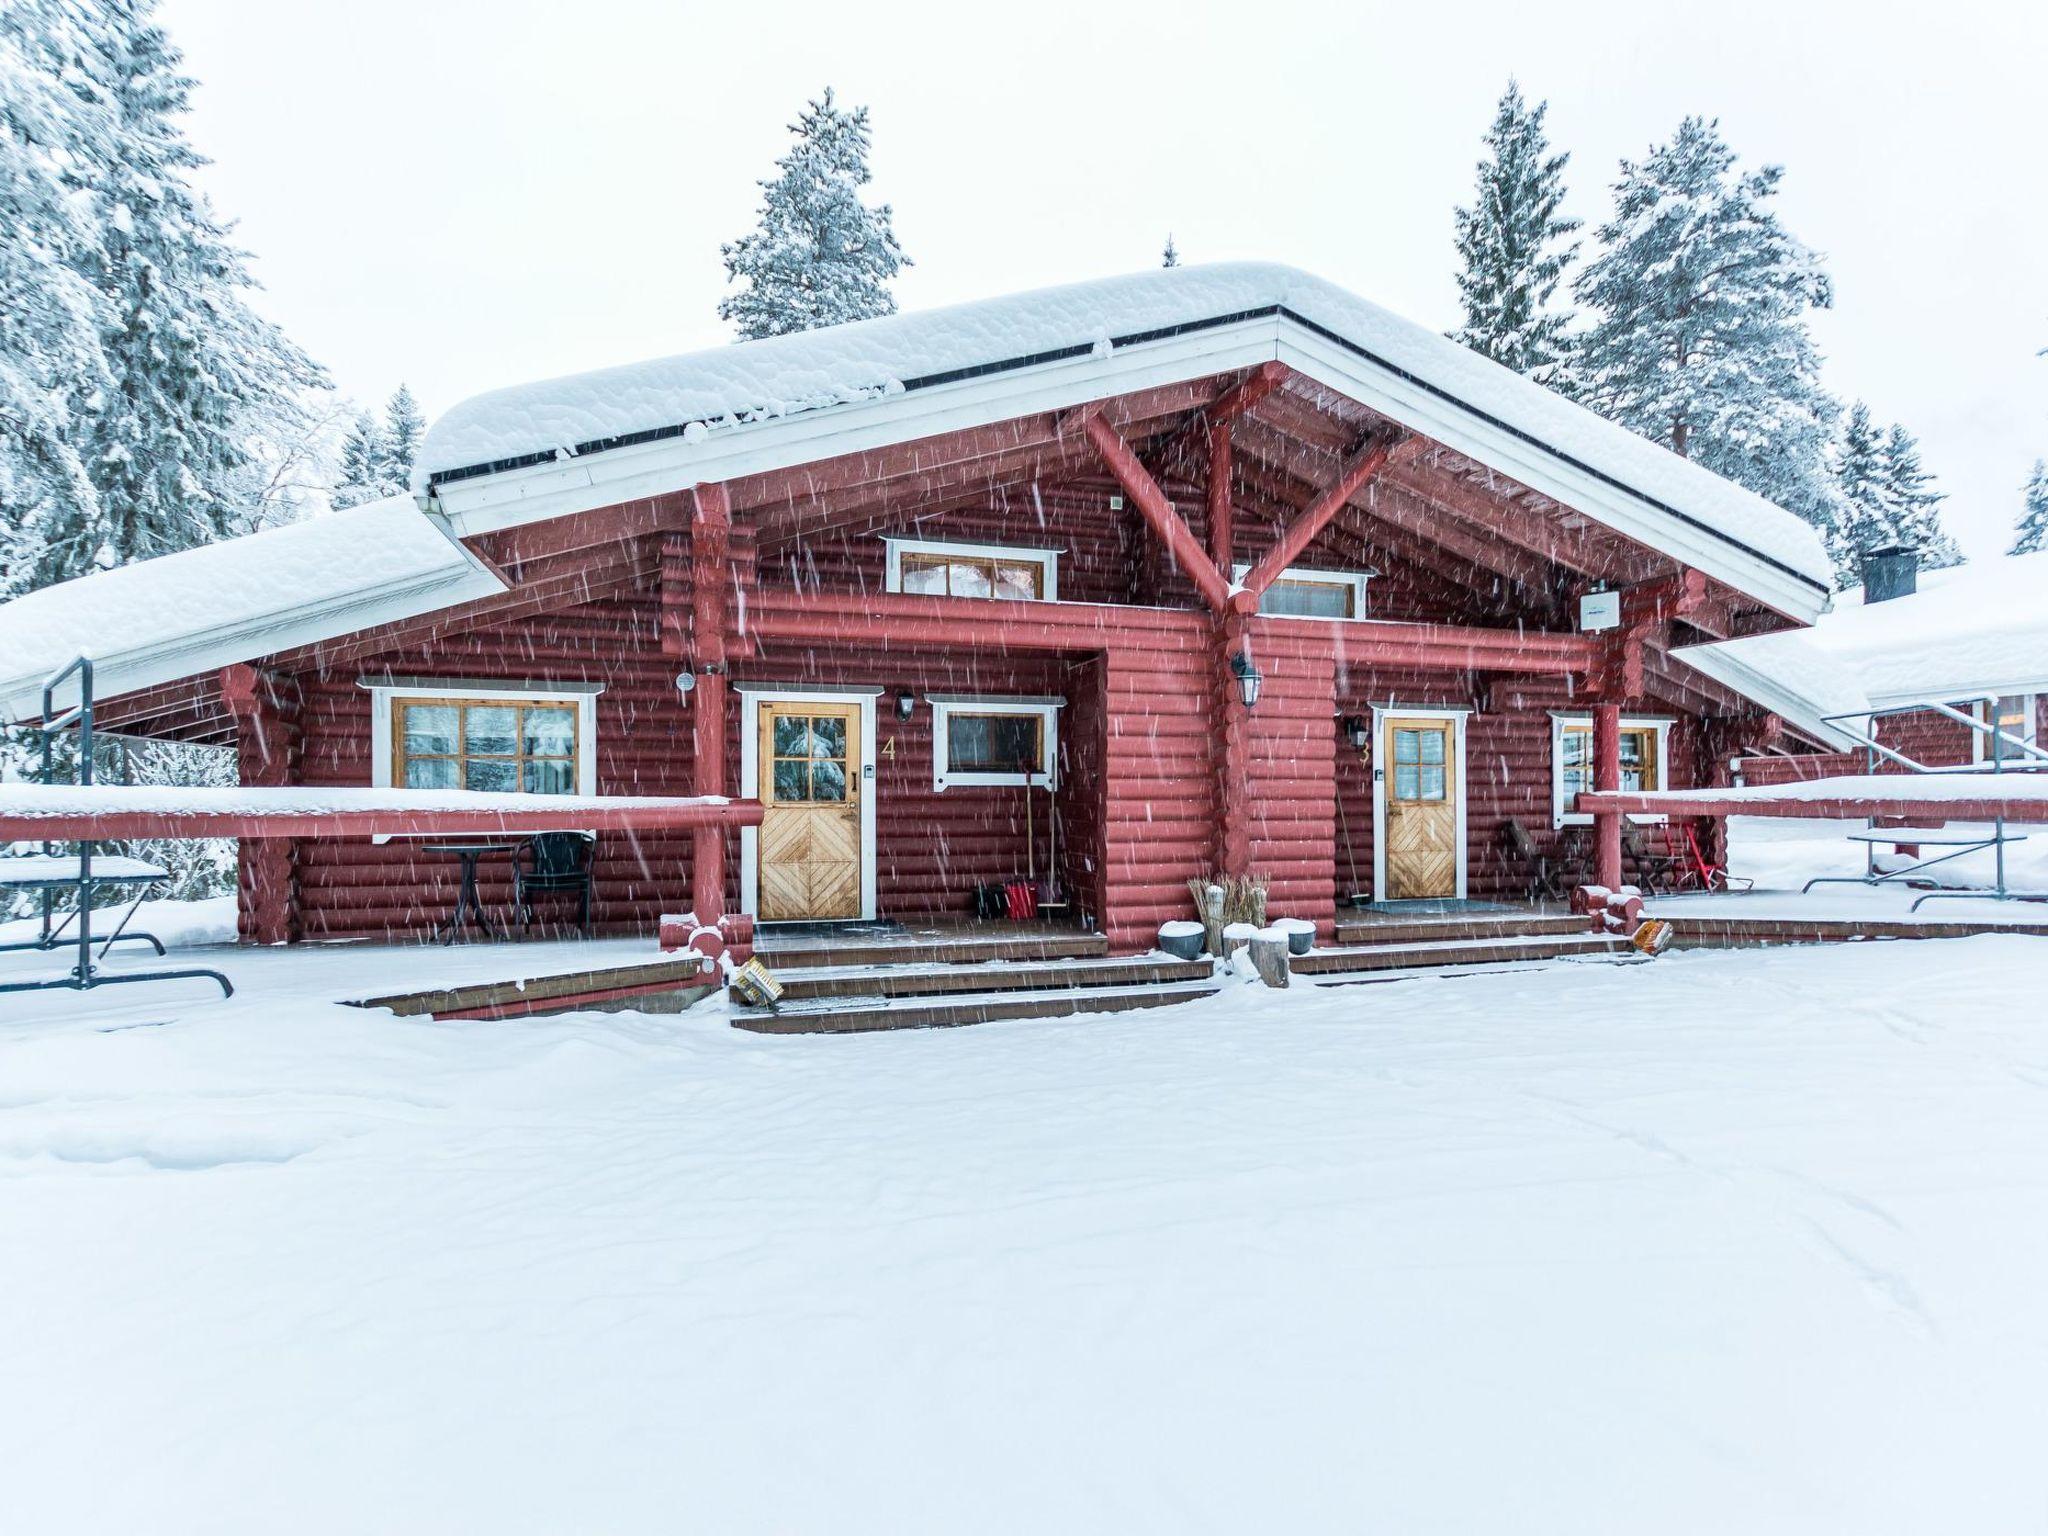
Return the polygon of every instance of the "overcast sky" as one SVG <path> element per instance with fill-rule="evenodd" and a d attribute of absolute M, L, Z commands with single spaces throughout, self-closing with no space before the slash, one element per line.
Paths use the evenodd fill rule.
<path fill-rule="evenodd" d="M 1785 165 L 1784 220 L 1828 259 L 1838 303 L 1817 322 L 1832 389 L 1917 432 L 1971 554 L 2003 548 L 2032 459 L 2047 453 L 2048 234 L 2040 67 L 2048 55 L 2048 5 L 1852 3 L 1383 4 L 1240 0 L 1231 4 L 693 4 L 678 0 L 369 0 L 303 5 L 264 0 L 168 0 L 162 14 L 201 84 L 191 131 L 216 162 L 206 182 L 257 258 L 269 309 L 363 401 L 408 380 L 431 415 L 483 388 L 722 342 L 720 242 L 743 233 L 797 107 L 825 85 L 873 110 L 876 185 L 915 264 L 896 290 L 907 309 L 1152 266 L 1170 229 L 1187 261 L 1263 258 L 1300 265 L 1435 328 L 1456 320 L 1450 211 L 1469 194 L 1479 138 L 1508 75 L 1549 103 L 1553 139 L 1569 152 L 1573 212 L 1597 222 L 1620 156 L 1639 156 L 1690 111 L 1717 116 L 1743 162 Z"/>

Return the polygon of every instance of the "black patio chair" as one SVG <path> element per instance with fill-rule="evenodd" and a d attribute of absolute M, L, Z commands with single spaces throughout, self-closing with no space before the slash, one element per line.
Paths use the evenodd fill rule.
<path fill-rule="evenodd" d="M 532 927 L 534 896 L 576 894 L 580 899 L 579 931 L 586 937 L 590 935 L 595 837 L 577 832 L 551 832 L 534 835 L 526 840 L 514 865 L 514 899 L 523 929 Z"/>
<path fill-rule="evenodd" d="M 1677 888 L 1684 861 L 1665 847 L 1653 843 L 1646 828 L 1624 818 L 1622 825 L 1622 839 L 1625 863 L 1635 871 L 1634 884 L 1647 895 L 1670 895 Z"/>
<path fill-rule="evenodd" d="M 1533 903 L 1568 900 L 1572 888 L 1584 882 L 1584 862 L 1568 838 L 1555 855 L 1543 851 L 1529 831 L 1518 819 L 1510 818 L 1501 827 L 1500 840 L 1508 862 L 1523 890 L 1524 898 Z"/>

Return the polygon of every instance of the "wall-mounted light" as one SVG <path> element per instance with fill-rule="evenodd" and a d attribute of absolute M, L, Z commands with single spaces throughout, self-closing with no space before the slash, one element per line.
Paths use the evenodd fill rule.
<path fill-rule="evenodd" d="M 1229 665 L 1232 676 L 1237 680 L 1243 702 L 1248 711 L 1255 707 L 1259 697 L 1263 681 L 1263 677 L 1245 652 L 1237 652 L 1230 657 Z"/>
<path fill-rule="evenodd" d="M 1340 716 L 1339 727 L 1344 737 L 1356 749 L 1363 752 L 1371 745 L 1371 726 L 1369 721 L 1363 717 L 1354 715 Z"/>
<path fill-rule="evenodd" d="M 915 701 L 913 695 L 908 692 L 899 692 L 896 697 L 896 710 L 900 720 L 907 721 L 912 718 L 915 707 Z"/>
<path fill-rule="evenodd" d="M 676 674 L 675 685 L 680 694 L 687 695 L 696 687 L 696 680 L 694 674 L 688 671 L 683 671 Z"/>

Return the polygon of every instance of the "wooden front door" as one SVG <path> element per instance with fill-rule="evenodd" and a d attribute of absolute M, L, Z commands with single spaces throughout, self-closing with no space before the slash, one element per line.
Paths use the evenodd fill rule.
<path fill-rule="evenodd" d="M 798 702 L 762 703 L 759 724 L 759 797 L 765 810 L 758 836 L 759 919 L 765 922 L 859 918 L 861 914 L 861 708 L 858 703 Z"/>
<path fill-rule="evenodd" d="M 1457 895 L 1457 813 L 1462 784 L 1456 749 L 1456 728 L 1453 720 L 1392 717 L 1384 719 L 1381 748 L 1381 789 L 1384 799 L 1385 899 L 1452 897 Z"/>

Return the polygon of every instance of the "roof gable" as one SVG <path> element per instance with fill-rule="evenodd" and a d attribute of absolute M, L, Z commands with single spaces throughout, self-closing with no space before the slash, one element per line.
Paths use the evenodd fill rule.
<path fill-rule="evenodd" d="M 492 392 L 458 405 L 434 425 L 423 447 L 420 479 L 465 534 L 1085 402 L 1216 370 L 1273 359 L 1672 557 L 1693 565 L 1803 622 L 1825 604 L 1829 563 L 1814 531 L 1795 516 L 1441 336 L 1318 279 L 1283 266 L 1232 264 L 1157 271 L 735 345 Z"/>

